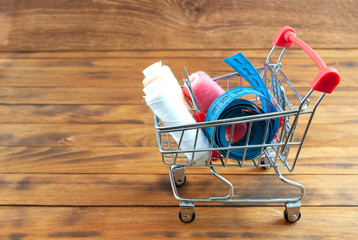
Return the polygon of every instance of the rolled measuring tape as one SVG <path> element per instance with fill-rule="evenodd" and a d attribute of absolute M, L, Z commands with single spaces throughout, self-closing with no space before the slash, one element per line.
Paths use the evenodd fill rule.
<path fill-rule="evenodd" d="M 267 99 L 271 99 L 269 92 L 264 82 L 255 68 L 249 60 L 240 52 L 238 53 L 225 59 L 224 62 L 226 63 L 242 76 L 243 78 L 247 80 L 254 89 L 264 95 Z M 283 116 L 281 119 L 280 117 L 280 128 L 282 125 L 284 120 Z M 278 90 L 278 86 L 277 84 L 273 84 L 276 91 L 276 92 L 280 91 Z M 277 95 L 277 102 L 281 102 L 282 100 L 283 99 L 279 99 L 279 95 Z M 270 112 L 270 109 L 266 108 L 267 112 Z"/>
<path fill-rule="evenodd" d="M 247 80 L 254 89 L 259 92 L 263 95 L 268 99 L 271 99 L 269 92 L 264 82 L 255 68 L 249 60 L 240 52 L 238 53 L 225 59 L 224 62 L 234 69 L 237 72 L 246 80 Z M 265 107 L 267 106 L 262 106 Z"/>
<path fill-rule="evenodd" d="M 254 115 L 271 112 L 277 112 L 277 110 L 273 103 L 262 94 L 254 89 L 249 87 L 239 87 L 230 90 L 217 98 L 210 107 L 205 117 L 205 121 L 209 121 L 232 118 L 249 116 Z M 248 134 L 250 134 L 248 140 L 248 145 L 259 145 L 265 143 L 270 143 L 274 139 L 279 127 L 279 118 L 275 118 L 270 120 L 252 121 L 251 131 L 246 132 L 243 138 L 236 142 L 231 142 L 231 146 L 242 146 L 246 144 Z M 261 147 L 255 148 L 247 148 L 246 153 L 244 148 L 242 149 L 231 149 L 229 153 L 229 157 L 236 160 L 242 160 L 245 154 L 245 159 L 249 160 L 259 156 L 261 152 Z M 227 139 L 225 133 L 227 128 L 232 125 L 225 126 L 220 126 L 216 127 L 213 146 L 217 148 L 225 147 L 229 147 L 229 139 Z M 256 95 L 261 103 L 262 107 L 261 108 L 253 102 L 242 98 L 246 95 Z M 205 128 L 205 134 L 210 141 L 214 133 L 214 127 Z M 219 150 L 219 153 L 226 157 L 227 150 Z M 268 130 L 266 135 L 266 130 L 267 121 L 269 121 Z"/>

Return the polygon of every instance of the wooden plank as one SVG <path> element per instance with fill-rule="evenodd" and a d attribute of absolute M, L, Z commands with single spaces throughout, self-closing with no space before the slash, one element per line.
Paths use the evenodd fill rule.
<path fill-rule="evenodd" d="M 160 208 L 144 207 L 140 208 L 120 207 L 101 208 L 97 207 L 86 208 L 68 207 L 0 207 L 0 220 L 2 228 L 0 239 L 76 239 L 80 238 L 123 239 L 182 239 L 186 238 L 199 239 L 235 238 L 240 239 L 287 239 L 291 238 L 300 239 L 355 239 L 358 233 L 357 216 L 358 211 L 357 207 L 324 208 L 310 207 L 301 208 L 302 216 L 300 221 L 294 224 L 286 224 L 282 216 L 282 208 L 208 208 L 196 207 L 196 220 L 189 224 L 182 224 L 177 217 L 178 209 L 167 207 Z"/>
<path fill-rule="evenodd" d="M 0 123 L 30 123 L 53 124 L 75 123 L 96 124 L 153 124 L 153 116 L 150 108 L 144 103 L 140 105 L 111 105 L 107 104 L 103 105 L 51 105 L 47 104 L 35 105 L 0 105 Z M 358 117 L 355 104 L 349 105 L 326 105 L 323 100 L 322 106 L 318 108 L 317 113 L 314 118 L 314 124 L 335 124 L 354 123 Z M 138 113 L 142 113 L 139 119 Z"/>
<path fill-rule="evenodd" d="M 358 17 L 355 8 L 356 4 L 355 0 L 346 0 L 343 5 L 339 0 L 310 0 L 288 3 L 283 0 L 273 2 L 262 0 L 253 2 L 249 0 L 236 1 L 228 0 L 218 2 L 210 1 L 163 1 L 159 0 L 151 1 L 79 1 L 61 0 L 54 3 L 50 1 L 33 0 L 29 1 L 11 1 L 3 2 L 0 6 L 2 14 L 1 23 L 3 27 L 1 42 L 3 51 L 20 51 L 107 50 L 160 49 L 219 49 L 248 48 L 254 49 L 270 47 L 271 42 L 279 28 L 288 24 L 296 28 L 297 34 L 314 47 L 329 48 L 358 48 L 357 26 L 351 24 Z M 320 9 L 320 17 L 314 17 L 318 8 Z M 251 14 L 254 8 L 256 14 Z"/>
<path fill-rule="evenodd" d="M 142 104 L 143 100 L 143 95 L 142 88 L 132 88 L 112 87 L 0 87 L 0 104 L 53 104 L 59 103 L 66 104 Z"/>
<path fill-rule="evenodd" d="M 0 86 L 5 87 L 15 86 L 40 87 L 123 87 L 142 87 L 141 82 L 144 77 L 141 71 L 155 62 L 161 60 L 170 67 L 181 84 L 184 76 L 183 66 L 186 66 L 191 73 L 200 70 L 207 72 L 212 77 L 227 74 L 234 71 L 222 61 L 224 59 L 240 51 L 240 50 L 228 52 L 225 56 L 218 51 L 206 52 L 205 56 L 201 51 L 188 52 L 186 56 L 181 56 L 182 52 L 168 52 L 166 56 L 157 56 L 153 52 L 151 57 L 146 57 L 147 53 L 146 51 L 131 55 L 126 54 L 126 57 L 117 57 L 107 58 L 106 55 L 99 53 L 88 58 L 72 57 L 73 53 L 69 53 L 69 57 L 60 58 L 50 55 L 46 58 L 17 58 L 12 56 L 6 58 L 0 59 L 0 67 L 4 69 L 1 73 Z M 308 87 L 309 84 L 318 73 L 318 69 L 315 65 L 312 60 L 299 54 L 293 55 L 288 54 L 283 59 L 283 71 L 296 87 Z M 333 51 L 324 59 L 328 66 L 335 67 L 339 70 L 342 76 L 342 82 L 340 86 L 344 88 L 351 87 L 358 87 L 355 74 L 356 70 L 358 52 L 356 56 L 341 58 L 337 57 L 337 51 Z M 244 50 L 243 52 L 252 62 L 256 66 L 263 66 L 266 56 L 256 56 L 259 51 L 248 51 Z M 29 57 L 33 56 L 33 54 L 28 54 Z M 219 52 L 217 57 L 215 52 Z M 210 52 L 214 52 L 212 56 Z"/>
<path fill-rule="evenodd" d="M 106 173 L 110 174 L 127 173 L 135 174 L 140 173 L 144 174 L 149 173 L 154 174 L 158 173 L 163 174 L 168 174 L 168 168 L 162 163 L 160 154 L 157 147 L 137 147 L 135 148 L 125 147 L 38 147 L 2 147 L 0 150 L 0 172 L 11 173 Z"/>
<path fill-rule="evenodd" d="M 120 87 L 0 87 L 0 104 L 96 104 L 94 105 L 103 104 L 145 104 L 143 97 L 144 93 L 142 92 L 143 87 L 130 87 L 126 88 Z M 358 103 L 356 96 L 358 91 L 354 88 L 347 89 L 345 88 L 338 88 L 333 94 L 326 97 L 323 102 L 325 104 L 337 104 L 341 105 L 354 104 Z M 298 90 L 304 94 L 307 94 L 310 89 L 306 88 Z M 317 101 L 317 97 L 311 97 L 313 102 Z M 288 97 L 292 97 L 293 94 L 287 94 Z"/>
<path fill-rule="evenodd" d="M 134 174 L 168 174 L 168 166 L 163 163 L 161 156 L 157 147 L 91 147 L 80 146 L 76 147 L 0 147 L 0 173 L 23 173 L 27 174 L 46 173 L 71 173 L 75 174 L 84 173 L 117 174 L 123 173 Z M 327 174 L 355 174 L 358 172 L 357 151 L 356 147 L 305 147 L 302 150 L 295 170 L 292 174 L 308 174 L 312 175 Z M 223 169 L 217 168 L 217 171 L 223 174 L 234 174 L 238 175 L 247 174 L 259 175 L 266 174 L 275 174 L 273 170 L 264 170 L 260 168 L 250 167 L 245 168 L 235 167 Z M 201 168 L 190 167 L 190 173 L 199 174 L 205 174 L 209 171 L 207 167 L 199 167 Z M 288 173 L 285 167 L 279 169 L 284 173 Z"/>
<path fill-rule="evenodd" d="M 144 103 L 139 105 L 111 105 L 107 104 L 103 105 L 50 105 L 46 104 L 42 105 L 0 105 L 0 123 L 37 123 L 41 124 L 56 123 L 73 123 L 112 124 L 153 124 L 153 116 L 150 108 Z M 141 113 L 141 118 L 138 117 L 138 113 Z"/>
<path fill-rule="evenodd" d="M 3 127 L 0 137 L 0 145 L 5 146 L 88 146 L 108 146 L 131 147 L 156 146 L 156 139 L 153 125 L 135 124 L 5 124 L 0 127 Z"/>
<path fill-rule="evenodd" d="M 270 51 L 271 47 L 268 49 L 244 49 L 236 46 L 234 49 L 216 49 L 204 50 L 200 49 L 188 50 L 183 49 L 179 51 L 175 50 L 145 50 L 117 51 L 63 51 L 55 52 L 51 51 L 31 52 L 0 52 L 0 59 L 60 59 L 64 60 L 81 58 L 90 59 L 111 59 L 115 60 L 127 58 L 139 58 L 143 60 L 167 59 L 184 58 L 196 58 L 205 60 L 207 58 L 225 58 L 242 50 L 246 57 L 255 58 L 260 58 L 265 59 Z M 333 59 L 342 61 L 347 60 L 351 60 L 355 61 L 355 58 L 358 54 L 358 49 L 325 49 L 319 48 L 315 50 L 322 58 L 324 60 L 332 58 Z M 293 46 L 289 49 L 286 49 L 283 61 L 290 58 L 309 59 L 306 53 L 297 47 Z M 278 56 L 282 51 L 279 47 L 272 56 L 273 60 L 277 60 Z"/>
<path fill-rule="evenodd" d="M 63 146 L 83 146 L 92 147 L 96 146 L 119 147 L 153 147 L 157 146 L 157 141 L 154 130 L 153 124 L 0 124 L 1 131 L 0 136 L 0 146 L 17 146 L 21 147 L 28 146 L 36 147 Z M 358 137 L 355 130 L 357 123 L 351 123 L 335 125 L 331 124 L 317 124 L 313 123 L 307 136 L 305 146 L 314 147 L 354 147 Z M 305 125 L 300 125 L 295 133 L 296 138 L 302 135 Z"/>
<path fill-rule="evenodd" d="M 148 174 L 0 174 L 0 189 L 2 193 L 0 205 L 32 205 L 41 206 L 45 205 L 52 206 L 139 206 L 178 206 L 178 201 L 173 197 L 168 175 L 152 175 L 148 168 Z M 357 183 L 358 175 L 330 175 L 291 175 L 286 177 L 302 184 L 306 187 L 305 197 L 302 201 L 303 206 L 358 206 L 357 196 L 358 188 Z M 275 176 L 271 175 L 224 175 L 228 180 L 232 182 L 235 187 L 235 198 L 291 198 L 299 195 L 299 189 L 283 183 Z M 187 184 L 178 190 L 181 196 L 187 198 L 208 198 L 212 196 L 227 196 L 227 188 L 207 171 L 206 175 L 187 174 Z M 231 206 L 227 203 L 215 203 L 219 205 Z M 264 205 L 259 203 L 249 205 Z M 196 205 L 208 205 L 202 203 Z"/>

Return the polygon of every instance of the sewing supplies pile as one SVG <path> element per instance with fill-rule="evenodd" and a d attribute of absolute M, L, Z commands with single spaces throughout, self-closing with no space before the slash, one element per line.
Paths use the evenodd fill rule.
<path fill-rule="evenodd" d="M 252 87 L 239 87 L 231 89 L 227 92 L 205 72 L 199 71 L 194 73 L 189 76 L 186 69 L 183 88 L 179 83 L 169 67 L 159 62 L 154 63 L 143 71 L 145 77 L 143 83 L 146 103 L 159 118 L 165 127 L 171 127 L 223 119 L 242 117 L 265 113 L 276 112 L 276 108 L 262 79 L 251 63 L 241 52 L 224 60 L 230 66 L 236 70 Z M 192 150 L 198 150 L 212 147 L 216 148 L 249 144 L 270 143 L 276 135 L 280 123 L 277 118 L 268 122 L 269 126 L 265 132 L 267 121 L 265 120 L 254 122 L 250 127 L 250 136 L 248 136 L 248 123 L 242 123 L 217 127 L 214 134 L 214 127 L 204 128 L 203 131 L 188 130 L 183 132 L 173 130 L 170 134 L 183 151 L 189 151 L 184 154 L 195 163 L 201 163 L 207 161 L 212 156 L 212 161 L 226 156 L 228 150 L 211 151 L 198 151 L 193 154 Z M 232 149 L 228 155 L 230 159 L 242 160 L 244 154 L 247 161 L 260 155 L 261 148 L 250 148 L 246 149 Z M 255 102 L 260 101 L 262 108 L 245 96 L 251 96 L 256 95 Z M 209 144 L 213 138 L 213 145 Z"/>
<path fill-rule="evenodd" d="M 145 77 L 143 81 L 145 97 L 145 101 L 152 111 L 155 130 L 158 146 L 163 162 L 169 166 L 169 175 L 173 194 L 179 202 L 179 219 L 185 223 L 191 223 L 195 218 L 194 203 L 224 202 L 237 203 L 285 203 L 284 218 L 289 223 L 297 222 L 301 218 L 300 205 L 305 193 L 304 186 L 283 176 L 278 168 L 284 167 L 291 173 L 295 167 L 317 107 L 326 95 L 332 93 L 341 80 L 337 70 L 326 65 L 316 52 L 303 41 L 297 37 L 294 29 L 287 26 L 280 29 L 273 41 L 273 47 L 269 53 L 263 66 L 255 68 L 241 52 L 223 60 L 235 72 L 213 78 L 203 71 L 198 71 L 190 75 L 185 67 L 183 85 L 179 84 L 169 67 L 159 62 L 153 64 L 143 71 Z M 249 198 L 239 195 L 234 198 L 234 186 L 230 181 L 216 171 L 216 167 L 254 167 L 262 169 L 272 168 L 281 181 L 298 191 L 293 197 L 281 196 L 269 198 Z M 302 94 L 294 85 L 284 74 L 281 61 L 285 52 L 293 43 L 306 52 L 320 70 L 313 80 L 307 93 Z M 227 195 L 216 194 L 207 198 L 201 197 L 193 198 L 182 196 L 177 189 L 187 183 L 185 171 L 187 166 L 208 167 L 211 174 L 217 178 L 228 191 Z M 282 48 L 276 63 L 271 63 L 271 58 L 277 48 Z M 255 184 L 252 189 L 257 192 Z"/>

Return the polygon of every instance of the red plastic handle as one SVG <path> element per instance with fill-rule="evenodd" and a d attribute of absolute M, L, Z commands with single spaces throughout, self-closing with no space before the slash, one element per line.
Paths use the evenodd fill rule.
<path fill-rule="evenodd" d="M 323 60 L 320 57 L 311 47 L 302 40 L 296 36 L 295 30 L 290 27 L 286 26 L 281 28 L 274 38 L 273 43 L 274 45 L 286 48 L 290 48 L 293 42 L 295 44 L 307 53 L 316 64 L 320 71 L 311 83 L 310 85 L 312 89 L 318 91 L 326 93 L 331 93 L 336 87 L 340 81 L 340 75 L 336 69 L 332 67 L 327 67 Z"/>

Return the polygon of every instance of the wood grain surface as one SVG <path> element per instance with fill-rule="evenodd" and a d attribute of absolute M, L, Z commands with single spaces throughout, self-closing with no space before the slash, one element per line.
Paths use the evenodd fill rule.
<path fill-rule="evenodd" d="M 218 50 L 208 53 L 204 51 L 170 51 L 166 59 L 166 51 L 110 52 L 29 53 L 11 53 L 1 55 L 0 102 L 0 189 L 3 194 L 0 200 L 0 218 L 10 220 L 4 226 L 0 236 L 5 239 L 79 239 L 144 238 L 179 238 L 183 237 L 202 238 L 287 238 L 296 228 L 297 238 L 303 239 L 307 237 L 335 239 L 340 231 L 344 239 L 355 239 L 354 214 L 357 210 L 357 167 L 356 96 L 357 89 L 355 72 L 357 68 L 358 51 L 349 51 L 346 56 L 342 50 L 319 50 L 325 60 L 340 70 L 343 79 L 337 91 L 326 97 L 317 112 L 295 171 L 291 174 L 286 170 L 282 170 L 286 177 L 304 184 L 306 188 L 306 195 L 302 203 L 302 219 L 294 225 L 285 225 L 282 217 L 283 205 L 264 206 L 264 204 L 197 204 L 197 218 L 193 224 L 185 225 L 178 221 L 178 203 L 172 195 L 168 174 L 168 166 L 163 164 L 156 143 L 151 112 L 142 100 L 141 69 L 162 57 L 166 63 L 171 64 L 176 75 L 182 76 L 182 66 L 193 66 L 192 71 L 203 69 L 215 76 L 231 72 L 222 63 L 222 59 L 235 52 Z M 279 181 L 273 171 L 254 168 L 230 168 L 217 170 L 235 184 L 236 197 L 261 198 L 297 196 L 298 192 Z M 209 175 L 209 170 L 202 168 L 187 169 L 188 183 L 180 192 L 183 196 L 193 197 L 226 194 L 226 188 Z M 307 86 L 317 71 L 310 59 L 298 50 L 289 51 L 285 63 L 299 90 L 307 91 Z M 247 55 L 257 66 L 264 61 L 264 51 L 248 50 Z M 321 225 L 335 225 L 336 231 L 319 231 Z M 210 231 L 203 228 L 213 217 L 217 222 Z M 61 228 L 63 220 L 76 218 L 71 226 Z M 142 228 L 132 228 L 131 221 Z M 188 234 L 191 228 L 201 229 Z"/>
<path fill-rule="evenodd" d="M 358 3 L 353 0 L 254 1 L 244 0 L 165 0 L 98 0 L 20 1 L 10 0 L 0 2 L 0 239 L 13 240 L 44 239 L 181 239 L 357 239 L 358 187 L 358 125 L 356 108 L 358 103 L 358 25 L 354 24 L 358 16 Z M 163 164 L 155 136 L 152 113 L 143 100 L 142 83 L 144 68 L 160 60 L 169 66 L 181 84 L 185 66 L 191 73 L 201 70 L 214 77 L 233 72 L 222 60 L 240 51 L 257 67 L 263 65 L 276 32 L 285 24 L 295 28 L 297 35 L 311 45 L 328 65 L 337 68 L 341 75 L 341 82 L 335 91 L 324 98 L 317 111 L 294 172 L 280 168 L 285 177 L 303 184 L 307 190 L 301 206 L 302 219 L 294 224 L 287 224 L 283 217 L 284 203 L 264 204 L 255 203 L 245 204 L 195 204 L 196 220 L 188 225 L 178 219 L 178 202 L 173 195 L 168 174 L 168 165 Z M 216 170 L 235 184 L 235 197 L 253 198 L 293 197 L 298 195 L 298 191 L 279 180 L 273 169 L 231 167 Z M 291 47 L 282 59 L 282 69 L 301 94 L 308 92 L 311 80 L 318 74 L 318 69 L 307 55 L 296 47 Z M 225 195 L 227 189 L 211 175 L 206 167 L 186 169 L 187 183 L 178 191 L 181 196 L 198 198 Z M 302 115 L 296 134 L 301 134 L 306 118 Z M 315 101 L 319 95 L 314 95 L 310 100 Z M 273 61 L 279 56 L 275 53 Z"/>
<path fill-rule="evenodd" d="M 156 147 L 96 147 L 76 146 L 73 147 L 63 146 L 55 147 L 0 147 L 0 173 L 23 173 L 27 174 L 48 173 L 68 173 L 75 174 L 90 173 L 113 174 L 129 173 L 132 174 L 168 174 L 168 166 L 163 164 L 161 155 Z M 307 174 L 314 175 L 335 173 L 336 174 L 351 175 L 356 173 L 358 169 L 358 163 L 354 160 L 356 156 L 356 147 L 320 147 L 317 155 L 317 147 L 304 146 L 299 159 L 298 166 L 292 174 Z M 242 168 L 233 168 L 219 169 L 218 171 L 224 174 L 252 174 L 256 175 L 260 174 L 274 174 L 273 170 L 266 171 L 259 168 L 246 167 Z M 196 174 L 209 173 L 206 168 L 195 168 L 190 171 Z M 281 172 L 287 174 L 289 173 L 284 167 Z"/>
<path fill-rule="evenodd" d="M 280 27 L 288 25 L 298 29 L 300 34 L 315 48 L 358 48 L 358 25 L 354 23 L 358 16 L 356 0 L 318 0 L 290 1 L 280 0 L 276 1 L 226 0 L 219 1 L 207 0 L 192 1 L 188 0 L 143 0 L 139 1 L 129 0 L 86 0 L 82 1 L 60 0 L 54 2 L 50 0 L 42 0 L 20 1 L 11 0 L 1 2 L 0 7 L 2 32 L 1 39 L 2 51 L 26 51 L 103 50 L 200 49 L 227 49 L 242 48 L 247 49 L 268 48 Z"/>
<path fill-rule="evenodd" d="M 181 239 L 185 238 L 192 239 L 286 239 L 294 238 L 301 239 L 353 239 L 358 233 L 357 217 L 358 212 L 356 207 L 346 207 L 342 208 L 330 207 L 306 207 L 302 209 L 302 218 L 300 223 L 294 224 L 289 224 L 284 221 L 282 215 L 282 208 L 276 207 L 228 207 L 224 208 L 216 207 L 196 207 L 197 219 L 189 225 L 177 221 L 178 209 L 174 207 L 59 207 L 0 207 L 1 216 L 0 221 L 2 230 L 0 234 L 1 239 Z"/>
<path fill-rule="evenodd" d="M 0 174 L 0 185 L 3 196 L 0 200 L 0 205 L 19 205 L 54 206 L 60 205 L 68 206 L 178 206 L 178 201 L 173 197 L 168 176 L 163 174 L 154 174 L 148 172 L 144 174 Z M 358 177 L 354 175 L 330 175 L 328 179 L 326 175 L 293 175 L 286 178 L 299 182 L 307 187 L 307 192 L 305 198 L 302 202 L 302 206 L 356 206 L 358 202 L 358 188 L 356 184 Z M 240 198 L 287 198 L 299 196 L 300 191 L 296 188 L 283 183 L 274 175 L 224 175 L 228 180 L 232 182 L 235 187 L 235 197 Z M 225 196 L 227 192 L 227 187 L 210 174 L 207 169 L 199 174 L 187 174 L 187 183 L 184 187 L 179 189 L 179 194 L 185 198 L 208 198 L 212 196 Z M 233 203 L 213 203 L 212 205 L 229 206 Z M 244 205 L 265 205 L 263 204 L 249 203 Z M 198 206 L 207 205 L 203 203 L 197 203 Z M 285 206 L 281 203 L 276 203 L 277 206 Z"/>

